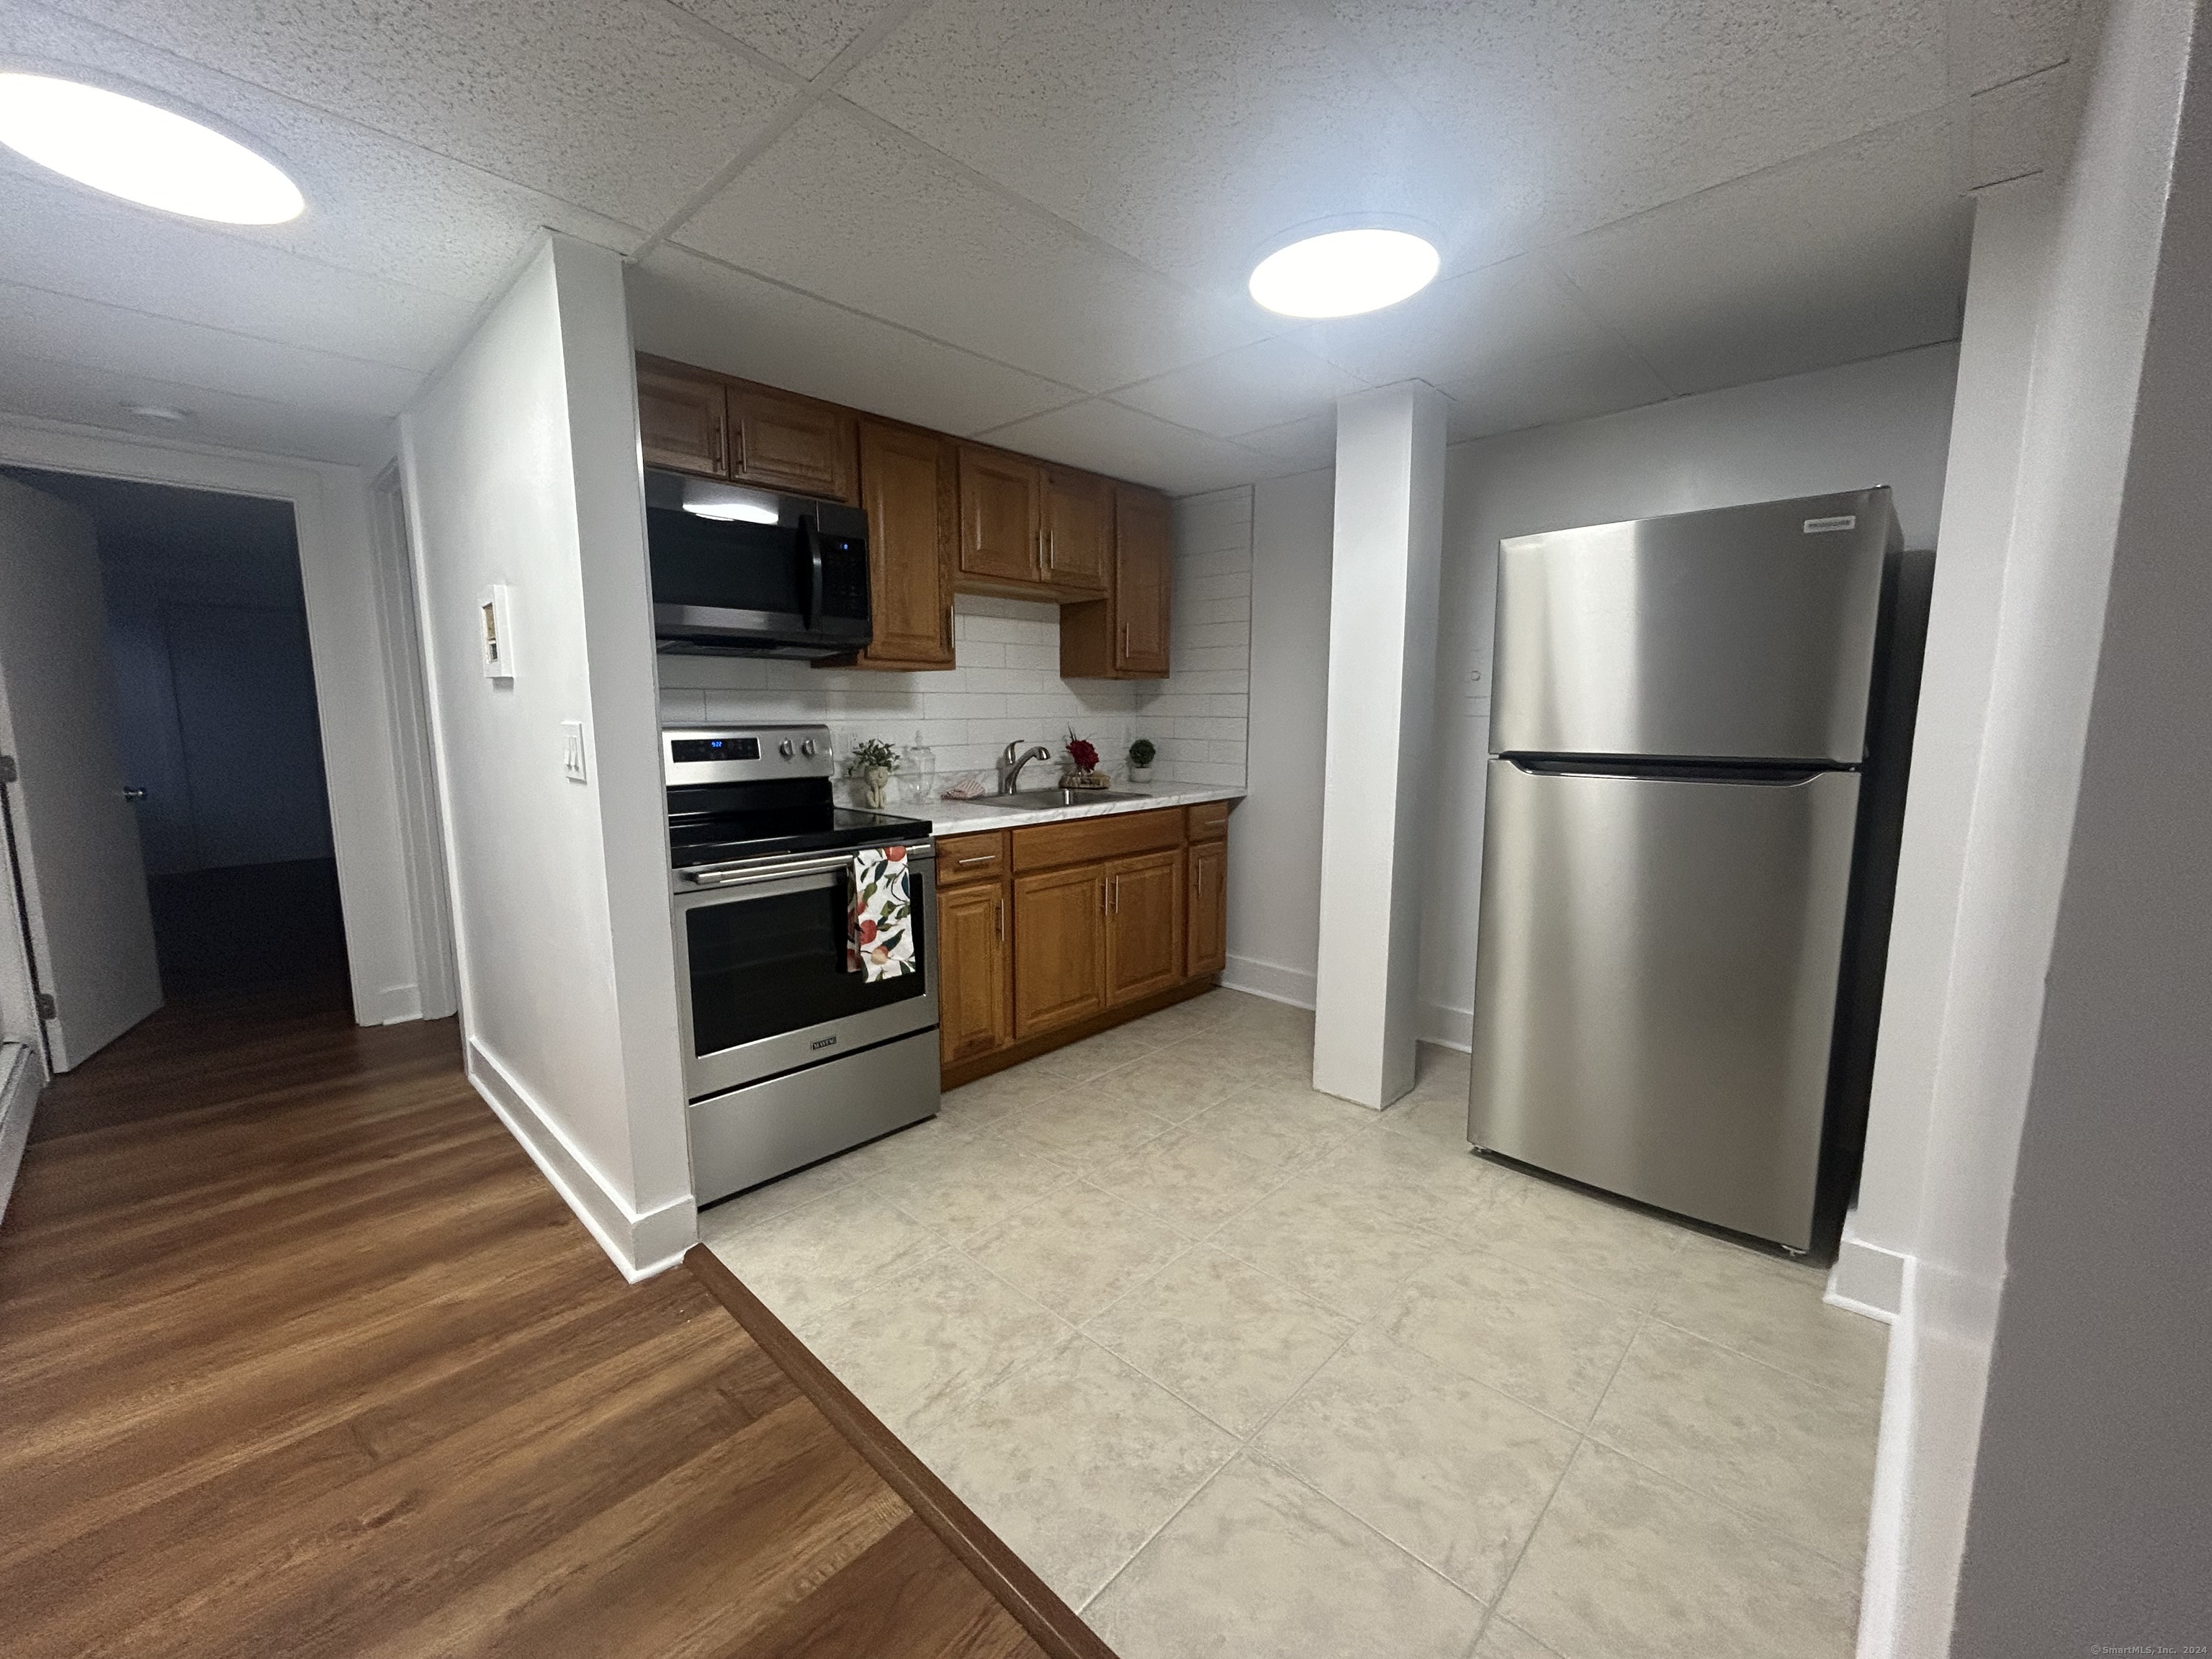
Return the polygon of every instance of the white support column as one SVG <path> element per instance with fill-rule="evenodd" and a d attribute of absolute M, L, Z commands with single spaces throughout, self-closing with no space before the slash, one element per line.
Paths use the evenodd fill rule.
<path fill-rule="evenodd" d="M 1339 404 L 1313 1086 L 1379 1109 L 1402 1096 L 1414 1082 L 1424 832 L 1428 815 L 1443 482 L 1443 398 L 1430 386 L 1413 381 L 1342 399 Z"/>

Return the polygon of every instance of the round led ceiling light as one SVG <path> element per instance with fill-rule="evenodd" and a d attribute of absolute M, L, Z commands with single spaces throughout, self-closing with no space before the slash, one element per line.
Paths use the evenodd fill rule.
<path fill-rule="evenodd" d="M 1435 246 L 1423 237 L 1404 230 L 1367 228 L 1333 231 L 1297 240 L 1267 255 L 1255 268 L 1248 283 L 1253 298 L 1264 307 L 1282 315 L 1307 319 L 1346 317 L 1374 311 L 1403 301 L 1426 286 L 1437 274 L 1440 258 Z"/>
<path fill-rule="evenodd" d="M 199 219 L 251 226 L 279 223 L 298 216 L 306 205 L 300 190 L 280 168 L 239 143 L 194 120 L 122 94 L 54 76 L 9 70 L 0 73 L 0 143 L 71 179 L 139 204 Z"/>

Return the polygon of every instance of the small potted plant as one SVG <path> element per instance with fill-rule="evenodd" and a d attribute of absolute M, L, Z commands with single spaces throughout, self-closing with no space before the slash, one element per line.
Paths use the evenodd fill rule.
<path fill-rule="evenodd" d="M 1110 781 L 1098 769 L 1099 754 L 1094 744 L 1077 736 L 1071 728 L 1066 749 L 1073 768 L 1061 779 L 1061 787 L 1077 789 L 1105 789 Z"/>
<path fill-rule="evenodd" d="M 850 774 L 863 783 L 866 806 L 878 811 L 884 806 L 889 781 L 901 763 L 897 750 L 891 744 L 874 738 L 857 741 L 849 751 Z"/>
<path fill-rule="evenodd" d="M 1140 738 L 1131 744 L 1127 753 L 1129 781 L 1135 783 L 1147 783 L 1152 781 L 1153 766 L 1157 755 L 1156 746 L 1150 739 Z"/>

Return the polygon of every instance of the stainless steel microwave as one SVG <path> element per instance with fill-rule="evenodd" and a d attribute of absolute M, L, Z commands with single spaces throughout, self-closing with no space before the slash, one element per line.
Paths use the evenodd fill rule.
<path fill-rule="evenodd" d="M 872 620 L 866 515 L 847 505 L 647 468 L 644 474 L 651 580 L 656 635 L 661 652 L 819 659 L 853 652 L 871 642 Z"/>

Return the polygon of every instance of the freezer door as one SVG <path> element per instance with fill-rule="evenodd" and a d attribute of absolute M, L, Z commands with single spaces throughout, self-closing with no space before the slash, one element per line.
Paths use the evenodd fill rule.
<path fill-rule="evenodd" d="M 1540 775 L 1504 759 L 1490 764 L 1477 968 L 1468 1139 L 1479 1146 L 1675 1212 L 1802 1249 L 1809 1243 L 1859 783 L 1856 775 L 1826 771 L 1795 783 L 1689 781 L 1638 777 Z"/>
<path fill-rule="evenodd" d="M 1501 544 L 1491 751 L 1861 761 L 1885 550 L 1899 540 L 1887 489 L 1875 489 L 1514 538 Z"/>

